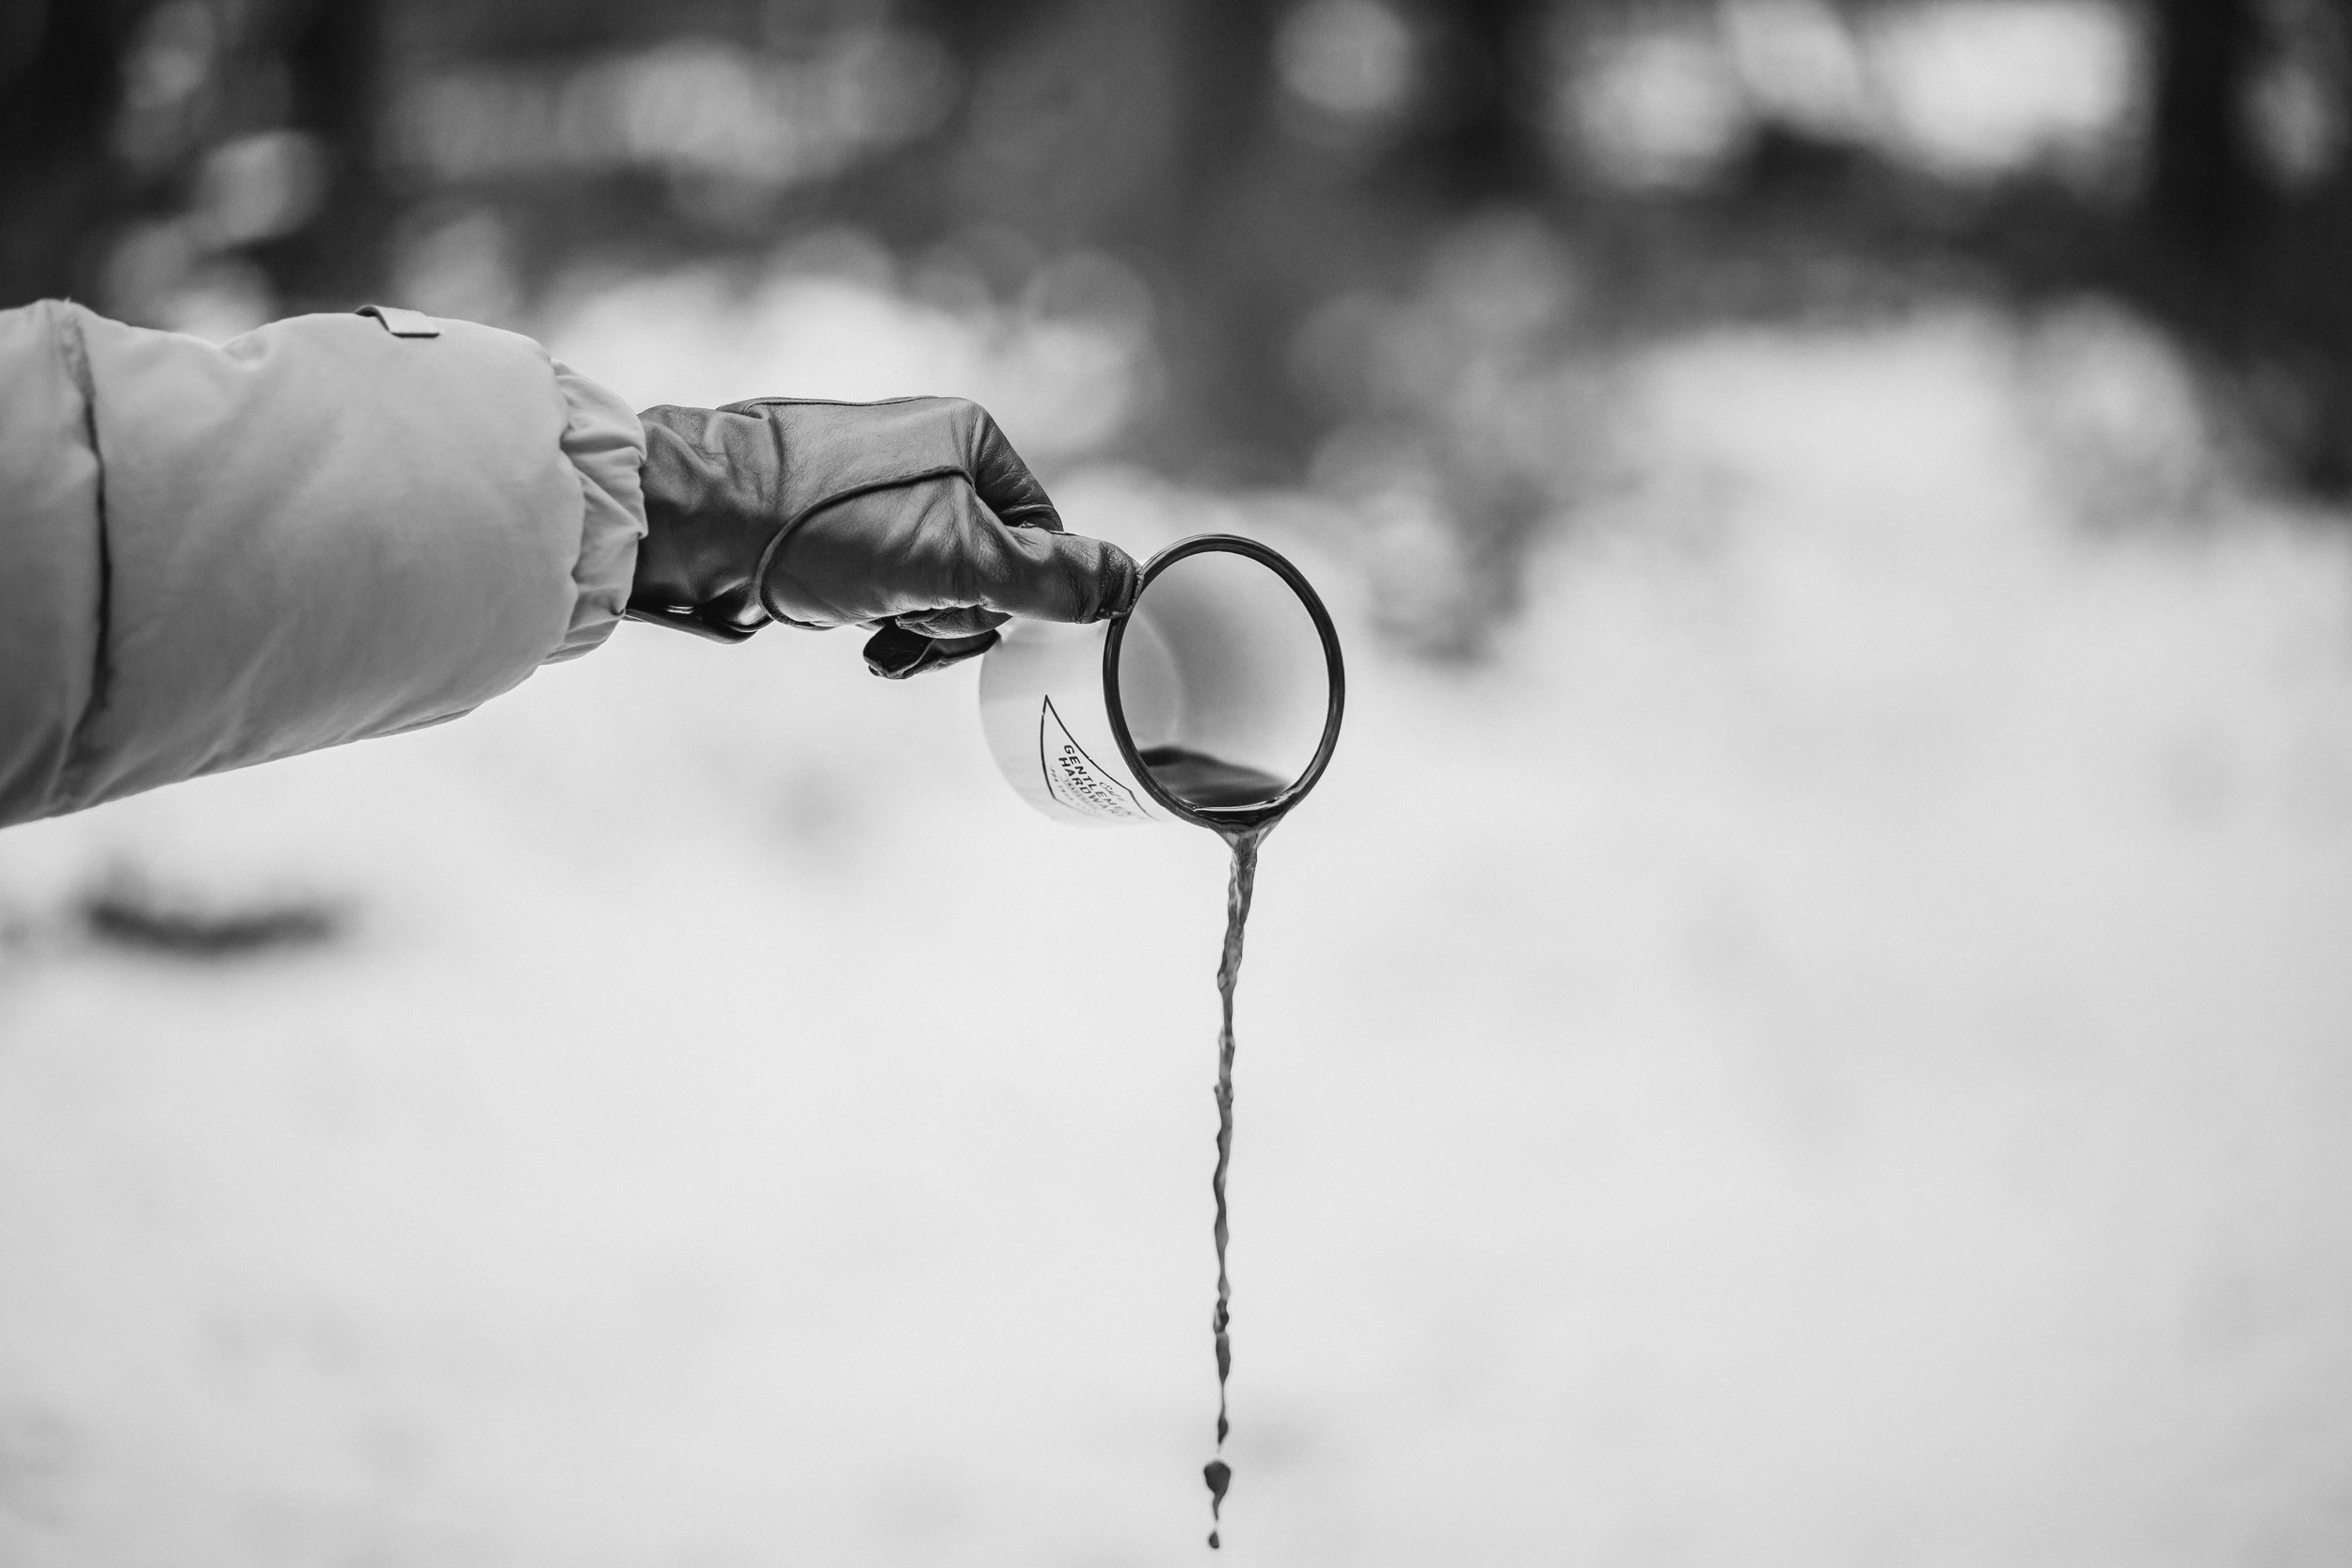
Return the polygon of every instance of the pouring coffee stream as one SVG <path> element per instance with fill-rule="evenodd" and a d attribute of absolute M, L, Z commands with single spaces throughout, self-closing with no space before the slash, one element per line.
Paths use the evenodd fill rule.
<path fill-rule="evenodd" d="M 1227 1263 L 1230 1227 L 1227 1187 L 1233 1136 L 1234 1001 L 1260 847 L 1279 818 L 1269 817 L 1216 829 L 1231 849 L 1226 927 L 1216 976 L 1221 1017 L 1215 1096 L 1218 1117 L 1212 1187 L 1215 1208 L 1213 1233 L 1216 1261 L 1216 1294 L 1212 1315 L 1213 1344 L 1218 1385 L 1215 1454 L 1202 1469 L 1212 1501 L 1211 1548 L 1221 1547 L 1221 1506 L 1231 1484 L 1232 1469 L 1222 1453 L 1230 1430 L 1227 1386 L 1231 1370 L 1231 1285 Z M 1283 792 L 1285 782 L 1274 775 L 1177 746 L 1149 749 L 1140 754 L 1155 783 L 1202 812 L 1269 807 Z"/>
<path fill-rule="evenodd" d="M 1232 854 L 1227 903 L 1228 919 L 1217 975 L 1221 1014 L 1216 1101 L 1218 1112 L 1216 1163 L 1211 1182 L 1215 1204 L 1214 1236 L 1216 1258 L 1216 1297 L 1211 1323 L 1218 1383 L 1216 1451 L 1202 1472 L 1212 1498 L 1212 1529 L 1207 1542 L 1212 1548 L 1220 1546 L 1221 1508 L 1232 1473 L 1221 1451 L 1230 1431 L 1226 1390 L 1231 1370 L 1231 1290 L 1226 1260 L 1229 1233 L 1227 1183 L 1233 1132 L 1234 993 L 1243 955 L 1244 934 L 1253 893 L 1259 847 L 1273 825 L 1268 823 L 1225 834 Z"/>
<path fill-rule="evenodd" d="M 1232 1364 L 1228 1186 L 1234 1128 L 1234 1000 L 1261 843 L 1318 782 L 1337 745 L 1345 685 L 1337 634 L 1321 601 L 1295 567 L 1263 544 L 1235 535 L 1202 535 L 1178 542 L 1147 562 L 1131 610 L 1088 627 L 1016 619 L 984 658 L 980 687 L 983 728 L 1005 780 L 1041 812 L 1068 825 L 1184 822 L 1215 832 L 1231 849 L 1226 927 L 1216 977 L 1220 1007 L 1216 1087 L 1216 1153 L 1212 1180 L 1217 1290 L 1211 1323 L 1218 1385 L 1215 1454 L 1201 1471 L 1212 1498 L 1211 1547 L 1221 1546 L 1221 1511 L 1233 1473 L 1222 1451 L 1231 1430 L 1226 1390 Z"/>

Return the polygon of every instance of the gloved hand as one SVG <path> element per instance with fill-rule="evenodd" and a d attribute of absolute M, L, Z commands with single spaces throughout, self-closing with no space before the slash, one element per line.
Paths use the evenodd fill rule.
<path fill-rule="evenodd" d="M 1115 545 L 1066 533 L 1045 492 L 985 411 L 963 399 L 913 398 L 869 404 L 764 398 L 711 410 L 663 405 L 640 414 L 649 445 L 642 475 L 650 530 L 640 549 L 628 614 L 723 641 L 741 641 L 771 619 L 816 629 L 855 623 L 884 628 L 866 647 L 869 668 L 896 678 L 982 653 L 1012 614 L 1085 623 L 1128 609 L 1140 582 L 1136 563 Z"/>

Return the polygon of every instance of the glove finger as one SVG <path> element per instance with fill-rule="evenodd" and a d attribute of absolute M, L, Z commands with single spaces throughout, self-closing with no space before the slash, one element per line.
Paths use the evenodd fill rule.
<path fill-rule="evenodd" d="M 1011 618 L 1007 614 L 977 607 L 963 607 L 924 613 L 903 614 L 896 619 L 898 626 L 931 638 L 965 638 L 999 627 Z"/>
<path fill-rule="evenodd" d="M 869 492 L 818 511 L 784 539 L 766 575 L 764 604 L 780 618 L 819 626 L 976 610 L 1077 622 L 1100 620 L 1131 605 L 1140 575 L 1134 562 L 1113 545 L 1037 527 L 1007 527 L 979 499 L 961 475 L 932 477 L 905 486 Z"/>
<path fill-rule="evenodd" d="M 1072 623 L 1090 623 L 1124 610 L 1132 604 L 1139 585 L 1140 568 L 1123 550 L 1106 541 L 1033 528 L 1006 529 L 991 520 L 977 527 L 966 572 L 970 595 L 988 609 L 1009 614 Z"/>
<path fill-rule="evenodd" d="M 977 404 L 967 404 L 966 458 L 975 491 L 995 515 L 1009 526 L 1061 531 L 1064 525 L 1045 490 L 988 412 Z"/>
<path fill-rule="evenodd" d="M 993 630 L 966 638 L 930 639 L 894 626 L 880 630 L 866 645 L 864 657 L 870 673 L 882 678 L 898 680 L 948 667 L 985 653 L 1000 640 Z"/>

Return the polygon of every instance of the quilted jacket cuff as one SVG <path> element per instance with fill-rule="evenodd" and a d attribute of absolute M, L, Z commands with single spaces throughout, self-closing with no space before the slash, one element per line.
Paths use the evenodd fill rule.
<path fill-rule="evenodd" d="M 639 544 L 647 528 L 640 474 L 645 454 L 645 435 L 633 410 L 611 391 L 558 361 L 552 367 L 568 412 L 561 450 L 580 476 L 584 506 L 580 550 L 572 573 L 577 596 L 565 635 L 546 662 L 574 658 L 603 643 L 622 616 L 629 594 Z"/>

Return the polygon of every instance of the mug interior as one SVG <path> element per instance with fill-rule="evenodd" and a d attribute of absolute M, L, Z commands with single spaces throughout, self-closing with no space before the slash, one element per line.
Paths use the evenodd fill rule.
<path fill-rule="evenodd" d="M 1127 762 L 1154 796 L 1182 816 L 1215 825 L 1244 824 L 1279 815 L 1311 787 L 1337 737 L 1343 680 L 1336 634 L 1313 591 L 1284 559 L 1261 545 L 1234 536 L 1202 536 L 1173 546 L 1149 563 L 1135 609 L 1113 630 L 1105 647 L 1105 693 Z"/>

